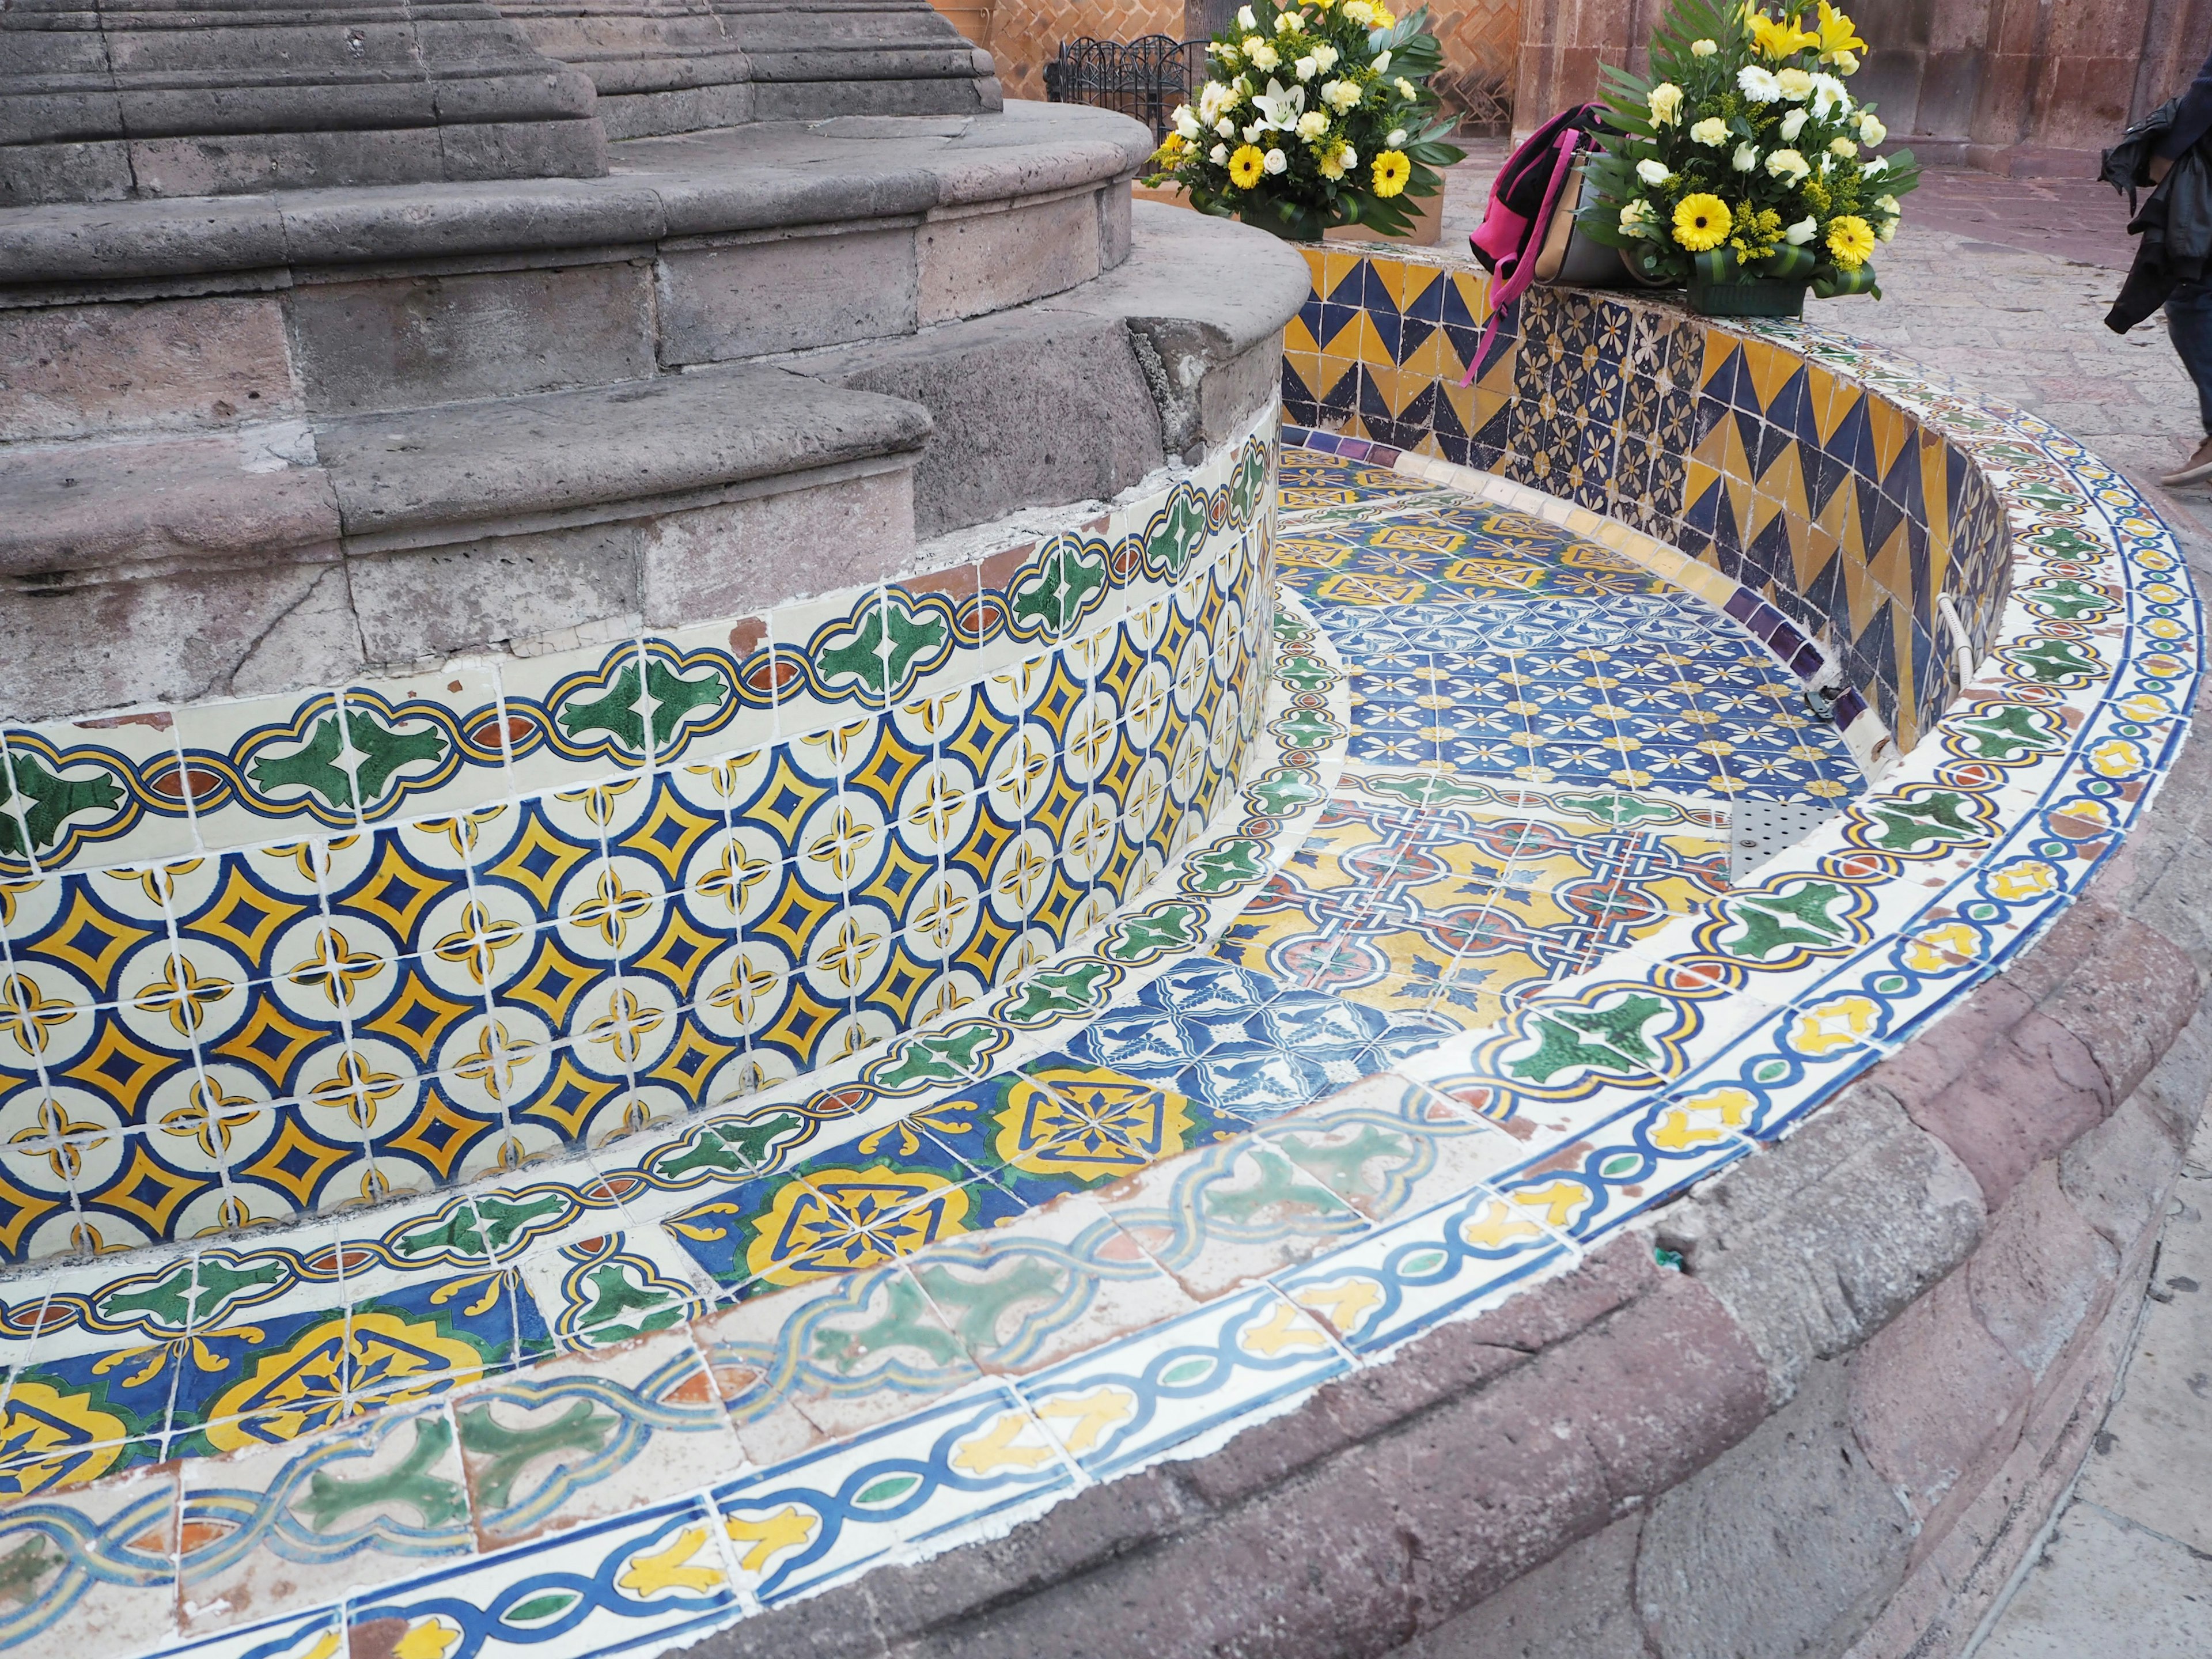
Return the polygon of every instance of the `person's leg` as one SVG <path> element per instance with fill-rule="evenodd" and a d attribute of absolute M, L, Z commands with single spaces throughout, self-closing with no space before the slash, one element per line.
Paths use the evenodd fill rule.
<path fill-rule="evenodd" d="M 2202 280 L 2179 287 L 2168 296 L 2165 306 L 2172 343 L 2197 386 L 2204 439 L 2180 468 L 2160 481 L 2170 487 L 2212 480 L 2212 280 Z"/>

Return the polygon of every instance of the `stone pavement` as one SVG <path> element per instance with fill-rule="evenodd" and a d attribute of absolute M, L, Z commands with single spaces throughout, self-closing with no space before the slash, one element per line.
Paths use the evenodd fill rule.
<path fill-rule="evenodd" d="M 2193 387 L 2170 345 L 2162 313 L 2121 337 L 2103 322 L 2133 254 L 2125 199 L 2094 180 L 2007 179 L 1962 169 L 1930 170 L 1894 242 L 1877 254 L 1885 299 L 1808 301 L 1808 313 L 2052 422 L 2129 474 L 2168 518 L 2200 581 L 2212 576 L 2212 491 L 2162 491 L 2155 481 L 2193 447 L 2201 433 Z M 1978 1659 L 2069 1659 L 2094 1651 L 2165 1659 L 2212 1652 L 2212 1120 L 2205 1119 L 2172 1206 L 2134 1352 L 2081 1475 L 2055 1516 L 2046 1546 L 2023 1567 L 1967 1650 Z M 1443 219 L 1446 246 L 1463 247 L 1507 146 L 1478 139 L 1449 176 Z"/>
<path fill-rule="evenodd" d="M 2041 1552 L 2032 1555 L 1970 1654 L 1976 1659 L 2069 1659 L 2095 1652 L 2123 1653 L 2133 1659 L 2194 1659 L 2212 1650 L 2212 1119 L 2197 1136 L 2170 1210 L 2133 1354 L 2082 1473 Z"/>

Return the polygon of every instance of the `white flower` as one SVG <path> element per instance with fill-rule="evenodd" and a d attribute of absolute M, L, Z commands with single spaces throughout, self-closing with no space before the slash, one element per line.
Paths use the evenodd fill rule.
<path fill-rule="evenodd" d="M 1236 125 L 1231 118 L 1224 116 L 1216 123 L 1213 130 L 1218 136 L 1224 140 L 1236 132 Z"/>
<path fill-rule="evenodd" d="M 1321 90 L 1321 99 L 1339 113 L 1347 112 L 1359 104 L 1362 95 L 1361 88 L 1355 83 L 1343 80 L 1334 80 L 1325 84 Z"/>
<path fill-rule="evenodd" d="M 1656 222 L 1656 214 L 1649 200 L 1638 198 L 1630 202 L 1623 207 L 1620 215 L 1619 228 L 1626 234 L 1643 234 L 1654 230 Z"/>
<path fill-rule="evenodd" d="M 1878 156 L 1861 165 L 1860 174 L 1863 178 L 1874 177 L 1887 170 L 1888 158 Z"/>
<path fill-rule="evenodd" d="M 1651 89 L 1648 98 L 1648 106 L 1655 125 L 1674 125 L 1679 118 L 1684 96 L 1681 88 L 1671 82 L 1662 82 Z"/>
<path fill-rule="evenodd" d="M 1810 95 L 1814 88 L 1813 76 L 1803 70 L 1792 67 L 1783 70 L 1775 77 L 1776 84 L 1783 97 L 1791 101 L 1802 101 Z"/>
<path fill-rule="evenodd" d="M 1340 54 L 1337 49 L 1332 46 L 1323 43 L 1315 46 L 1312 54 L 1321 71 L 1326 73 L 1334 69 L 1340 60 Z"/>
<path fill-rule="evenodd" d="M 1225 143 L 1215 144 L 1209 153 L 1209 158 L 1216 165 L 1225 165 L 1228 159 L 1229 152 Z"/>
<path fill-rule="evenodd" d="M 1346 0 L 1341 9 L 1346 19 L 1363 27 L 1371 26 L 1374 15 L 1372 8 L 1366 0 Z"/>
<path fill-rule="evenodd" d="M 1296 123 L 1295 131 L 1299 137 L 1309 140 L 1319 137 L 1328 131 L 1328 122 L 1327 115 L 1320 111 L 1310 111 L 1300 116 Z"/>
<path fill-rule="evenodd" d="M 1740 70 L 1736 77 L 1739 88 L 1750 101 L 1764 104 L 1776 100 L 1780 95 L 1780 89 L 1775 76 L 1763 68 L 1751 65 Z"/>
<path fill-rule="evenodd" d="M 1279 148 L 1273 148 L 1266 152 L 1263 161 L 1264 171 L 1268 173 L 1279 175 L 1286 170 L 1288 163 L 1285 153 Z"/>
<path fill-rule="evenodd" d="M 1840 73 L 1846 76 L 1855 74 L 1860 67 L 1860 61 L 1856 53 L 1844 50 L 1835 55 L 1834 61 Z"/>
<path fill-rule="evenodd" d="M 1248 4 L 1239 8 L 1236 20 L 1238 26 L 1249 33 L 1258 27 L 1255 15 L 1251 7 Z"/>
<path fill-rule="evenodd" d="M 1818 172 L 1824 179 L 1831 174 L 1836 157 L 1824 151 L 1819 157 Z"/>
<path fill-rule="evenodd" d="M 1724 143 L 1727 135 L 1726 121 L 1717 116 L 1698 122 L 1689 129 L 1689 135 L 1693 141 L 1703 145 L 1717 148 Z"/>
<path fill-rule="evenodd" d="M 1269 73 L 1278 68 L 1281 61 L 1279 55 L 1273 46 L 1262 42 L 1255 42 L 1247 49 L 1247 56 L 1255 70 Z"/>
<path fill-rule="evenodd" d="M 1373 62 L 1371 66 L 1377 76 L 1389 73 L 1392 55 L 1390 52 L 1387 50 L 1378 54 Z"/>
<path fill-rule="evenodd" d="M 1865 112 L 1860 116 L 1859 129 L 1862 140 L 1869 147 L 1881 145 L 1886 139 L 1888 131 L 1885 125 L 1872 112 Z"/>
<path fill-rule="evenodd" d="M 1242 102 L 1243 94 L 1239 84 L 1210 82 L 1202 90 L 1198 108 L 1200 122 L 1210 125 L 1218 121 Z"/>
<path fill-rule="evenodd" d="M 1877 239 L 1881 242 L 1887 243 L 1893 240 L 1899 222 L 1897 217 L 1892 217 L 1884 220 L 1876 229 Z"/>
<path fill-rule="evenodd" d="M 1302 82 L 1310 80 L 1317 73 L 1319 66 L 1315 58 L 1310 55 L 1297 58 L 1292 67 L 1297 78 Z"/>
<path fill-rule="evenodd" d="M 1735 171 L 1748 173 L 1754 171 L 1759 165 L 1759 153 L 1753 144 L 1747 142 L 1739 144 L 1733 155 L 1732 164 Z"/>
<path fill-rule="evenodd" d="M 1264 129 L 1289 130 L 1295 126 L 1305 106 L 1304 88 L 1294 85 L 1286 90 L 1278 81 L 1271 79 L 1265 93 L 1254 94 L 1253 101 L 1261 116 L 1260 125 Z"/>
<path fill-rule="evenodd" d="M 1405 100 L 1411 101 L 1416 100 L 1419 94 L 1416 88 L 1407 78 L 1401 76 L 1396 78 L 1395 82 L 1395 88 Z"/>
<path fill-rule="evenodd" d="M 1856 143 L 1848 137 L 1838 137 L 1831 141 L 1828 149 L 1832 155 L 1840 159 L 1850 159 L 1856 155 L 1857 148 Z"/>
<path fill-rule="evenodd" d="M 1812 107 L 1815 117 L 1825 120 L 1839 110 L 1847 110 L 1850 106 L 1849 95 L 1839 79 L 1822 72 L 1813 76 L 1814 91 L 1812 98 Z"/>
<path fill-rule="evenodd" d="M 1285 13 L 1278 16 L 1274 26 L 1276 35 L 1280 36 L 1296 33 L 1299 28 L 1299 20 L 1295 13 Z"/>
<path fill-rule="evenodd" d="M 1255 35 L 1247 35 L 1241 42 L 1241 49 L 1247 57 L 1265 46 L 1266 43 L 1262 38 Z"/>
<path fill-rule="evenodd" d="M 1357 166 L 1359 159 L 1358 153 L 1354 147 L 1346 143 L 1340 149 L 1339 158 L 1343 167 L 1348 169 Z"/>
<path fill-rule="evenodd" d="M 1193 140 L 1199 137 L 1202 130 L 1195 114 L 1187 104 L 1177 107 L 1173 114 L 1172 120 L 1177 133 L 1186 140 Z"/>
<path fill-rule="evenodd" d="M 1812 240 L 1818 231 L 1817 220 L 1810 215 L 1784 230 L 1784 240 L 1791 246 L 1802 246 Z"/>
<path fill-rule="evenodd" d="M 1662 162 L 1652 159 L 1645 159 L 1637 164 L 1636 170 L 1638 176 L 1649 185 L 1656 186 L 1663 185 L 1668 175 L 1668 170 Z"/>
<path fill-rule="evenodd" d="M 1399 148 L 1407 139 L 1407 130 L 1401 127 L 1392 129 L 1386 139 L 1386 148 Z"/>
<path fill-rule="evenodd" d="M 1778 128 L 1779 136 L 1785 143 L 1795 143 L 1808 118 L 1807 112 L 1802 109 L 1795 109 L 1783 118 Z"/>
<path fill-rule="evenodd" d="M 1878 211 L 1894 217 L 1900 214 L 1901 209 L 1897 198 L 1893 195 L 1885 193 L 1877 197 L 1874 204 Z"/>
<path fill-rule="evenodd" d="M 1691 49 L 1695 57 L 1703 58 L 1713 56 L 1718 50 L 1717 42 L 1710 39 L 1701 39 L 1692 43 Z"/>
<path fill-rule="evenodd" d="M 1266 121 L 1262 119 L 1245 126 L 1242 131 L 1241 136 L 1244 142 L 1249 143 L 1255 143 L 1268 130 Z"/>
<path fill-rule="evenodd" d="M 1786 183 L 1794 183 L 1805 178 L 1811 171 L 1810 166 L 1796 149 L 1784 149 L 1773 152 L 1766 158 L 1765 167 L 1770 175 Z"/>

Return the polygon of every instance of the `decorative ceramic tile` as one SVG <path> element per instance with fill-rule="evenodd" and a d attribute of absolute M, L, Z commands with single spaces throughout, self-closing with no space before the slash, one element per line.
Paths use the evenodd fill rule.
<path fill-rule="evenodd" d="M 1 1641 L 312 1659 L 340 1651 L 592 1656 L 677 1643 L 865 1572 L 1003 1529 L 1090 1482 L 1205 1449 L 1426 1330 L 1495 1304 L 1802 1120 L 2045 928 L 2122 841 L 2176 751 L 2202 660 L 2186 567 L 2125 481 L 2033 418 L 1941 392 L 1799 324 L 1731 331 L 1632 298 L 1541 295 L 1464 388 L 1486 285 L 1438 261 L 1332 252 L 1285 375 L 1298 428 L 1280 463 L 1258 428 L 1149 495 L 951 572 L 526 664 L 177 713 L 66 763 L 22 737 L 0 861 L 0 1255 L 73 1256 L 0 1297 L 0 1470 L 27 1578 Z M 1759 799 L 1843 809 L 1733 886 L 1726 859 L 1735 803 Z M 182 822 L 202 837 L 162 865 L 110 856 Z"/>

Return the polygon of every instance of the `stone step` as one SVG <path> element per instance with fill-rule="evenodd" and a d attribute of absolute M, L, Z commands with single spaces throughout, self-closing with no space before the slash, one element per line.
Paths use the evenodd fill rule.
<path fill-rule="evenodd" d="M 930 421 L 915 404 L 766 367 L 737 365 L 577 392 L 460 404 L 389 415 L 263 422 L 230 431 L 9 447 L 0 476 L 0 570 L 13 592 L 0 611 L 0 656 L 14 664 L 4 713 L 22 718 L 293 684 L 372 665 L 404 664 L 492 645 L 526 649 L 592 629 L 667 626 L 890 574 L 913 549 L 912 473 Z M 82 648 L 55 653 L 54 638 L 76 640 Z"/>
<path fill-rule="evenodd" d="M 599 179 L 36 207 L 0 215 L 0 359 L 34 368 L 0 392 L 0 437 L 38 440 L 147 427 L 234 424 L 244 404 L 206 392 L 207 366 L 266 358 L 263 403 L 294 400 L 303 415 L 337 416 L 629 381 L 663 371 L 911 333 L 936 323 L 1005 309 L 1088 282 L 1120 261 L 1127 248 L 1127 179 L 1150 146 L 1143 128 L 1111 112 L 1020 105 L 1006 115 L 927 119 L 852 117 L 808 125 L 769 123 L 617 146 L 615 175 Z M 168 404 L 139 395 L 127 413 L 103 403 L 105 387 L 147 382 L 152 360 L 167 357 Z M 239 356 L 221 333 L 230 325 L 259 341 Z"/>

